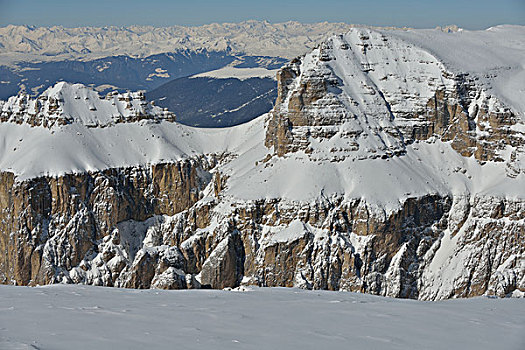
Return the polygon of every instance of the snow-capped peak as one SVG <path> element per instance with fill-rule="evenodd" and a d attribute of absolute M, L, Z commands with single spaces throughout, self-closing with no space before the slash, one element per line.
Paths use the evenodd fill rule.
<path fill-rule="evenodd" d="M 81 84 L 72 84 L 64 82 L 59 82 L 35 98 L 23 93 L 9 98 L 7 102 L 0 102 L 0 117 L 2 122 L 10 122 L 48 128 L 54 128 L 64 125 L 75 123 L 82 124 L 88 127 L 103 127 L 117 123 L 138 121 L 143 119 L 175 121 L 175 115 L 152 105 L 146 101 L 142 92 L 128 92 L 124 93 L 112 92 L 103 98 L 99 96 L 97 92 Z"/>

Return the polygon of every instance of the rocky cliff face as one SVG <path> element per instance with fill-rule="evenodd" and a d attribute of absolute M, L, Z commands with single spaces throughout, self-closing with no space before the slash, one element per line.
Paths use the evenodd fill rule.
<path fill-rule="evenodd" d="M 0 282 L 17 284 L 78 283 L 134 288 L 226 288 L 244 284 L 358 291 L 396 297 L 430 300 L 481 295 L 521 295 L 525 290 L 525 214 L 523 156 L 524 125 L 521 110 L 506 106 L 498 96 L 491 94 L 476 76 L 448 69 L 440 60 L 420 47 L 383 32 L 358 29 L 332 38 L 311 53 L 293 61 L 278 73 L 279 95 L 272 113 L 251 123 L 228 130 L 193 130 L 163 120 L 146 136 L 162 142 L 150 152 L 187 149 L 181 159 L 131 166 L 31 176 L 16 168 L 1 173 L 0 204 Z M 112 123 L 103 128 L 92 128 L 93 136 L 117 127 Z M 64 133 L 76 125 L 63 125 L 55 130 Z M 107 147 L 108 156 L 125 154 Z M 13 128 L 13 120 L 5 120 L 0 126 Z M 36 124 L 26 132 L 36 134 L 41 125 Z"/>
<path fill-rule="evenodd" d="M 30 285 L 64 282 L 135 288 L 198 288 L 202 284 L 215 288 L 234 287 L 241 283 L 265 286 L 297 286 L 306 288 L 359 291 L 396 297 L 434 299 L 475 296 L 487 293 L 503 296 L 524 287 L 523 242 L 525 207 L 524 202 L 484 197 L 451 197 L 429 196 L 407 199 L 398 210 L 389 213 L 362 200 L 327 199 L 310 203 L 267 200 L 233 203 L 230 211 L 221 214 L 212 211 L 219 199 L 199 200 L 206 185 L 213 186 L 205 169 L 209 165 L 190 160 L 184 163 L 157 166 L 144 170 L 131 168 L 58 178 L 42 178 L 15 184 L 12 175 L 4 173 L 2 195 L 2 231 L 11 233 L 2 236 L 0 242 L 3 255 L 0 265 L 3 283 Z"/>
<path fill-rule="evenodd" d="M 339 139 L 345 147 L 331 149 L 332 154 L 342 152 L 347 156 L 354 153 L 371 158 L 396 156 L 404 153 L 406 146 L 416 141 L 436 138 L 451 144 L 452 148 L 465 157 L 473 156 L 480 161 L 504 161 L 502 153 L 509 146 L 515 151 L 523 152 L 523 132 L 518 128 L 513 128 L 520 120 L 510 108 L 504 106 L 496 97 L 491 95 L 468 73 L 455 73 L 450 71 L 437 59 L 424 50 L 379 32 L 363 29 L 352 31 L 346 35 L 336 36 L 324 43 L 310 54 L 294 60 L 281 69 L 278 75 L 279 92 L 275 108 L 270 114 L 265 143 L 268 147 L 274 147 L 276 155 L 281 156 L 287 153 L 302 150 L 308 153 L 319 153 L 310 138 L 318 141 Z"/>
<path fill-rule="evenodd" d="M 196 159 L 172 164 L 159 164 L 146 168 L 112 169 L 90 173 L 57 177 L 43 177 L 21 182 L 16 181 L 12 173 L 2 172 L 2 187 L 0 196 L 2 205 L 2 218 L 1 231 L 11 233 L 0 237 L 0 248 L 3 253 L 0 263 L 3 283 L 32 284 L 43 284 L 59 282 L 75 267 L 84 268 L 88 258 L 97 255 L 100 244 L 112 238 L 111 243 L 120 244 L 120 237 L 115 232 L 118 223 L 131 220 L 143 221 L 154 215 L 173 215 L 189 208 L 198 201 L 202 189 L 212 180 L 206 169 L 210 167 L 208 161 Z M 89 283 L 113 285 L 117 282 L 112 274 L 103 283 L 94 277 Z M 120 272 L 125 265 L 123 260 L 113 259 L 113 273 Z M 115 252 L 108 250 L 102 252 L 106 263 L 115 256 Z M 139 286 L 136 282 L 126 282 L 126 286 Z M 128 248 L 128 254 L 135 254 Z"/>

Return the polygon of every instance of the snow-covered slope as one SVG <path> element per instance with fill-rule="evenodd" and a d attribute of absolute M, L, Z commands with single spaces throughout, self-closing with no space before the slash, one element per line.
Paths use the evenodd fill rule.
<path fill-rule="evenodd" d="M 275 157 L 261 170 L 253 168 L 253 181 L 267 173 L 269 191 L 276 197 L 306 200 L 323 191 L 324 195 L 341 194 L 350 197 L 359 197 L 384 203 L 389 198 L 396 202 L 404 197 L 426 193 L 478 193 L 516 196 L 523 198 L 524 167 L 525 109 L 520 103 L 509 103 L 515 94 L 525 99 L 525 79 L 514 89 L 499 89 L 494 82 L 506 79 L 496 74 L 490 78 L 475 63 L 470 70 L 458 71 L 457 64 L 451 67 L 409 38 L 409 34 L 417 35 L 420 31 L 354 29 L 344 35 L 335 36 L 312 52 L 286 66 L 280 73 L 280 95 L 270 119 L 265 143 L 280 157 Z M 435 31 L 421 31 L 431 38 L 431 33 L 444 42 L 446 35 L 457 46 L 452 51 L 460 55 L 459 42 L 463 37 L 465 51 L 474 53 L 486 50 L 470 37 L 488 37 L 492 45 L 497 45 L 493 30 L 482 33 L 446 33 Z M 505 51 L 506 44 L 492 49 L 508 59 L 502 60 L 492 57 L 492 66 L 506 65 L 510 62 L 525 62 L 525 50 L 519 44 Z M 510 27 L 499 30 L 500 36 L 517 41 L 525 35 L 525 27 Z M 279 179 L 291 179 L 286 173 L 292 172 L 302 174 L 301 180 L 282 183 Z M 514 64 L 510 66 L 514 75 L 523 74 L 525 65 Z M 452 55 L 443 48 L 442 55 Z M 252 192 L 251 197 L 260 195 Z"/>
<path fill-rule="evenodd" d="M 415 301 L 397 300 L 352 293 L 311 292 L 294 289 L 250 289 L 242 291 L 138 291 L 80 286 L 59 286 L 31 288 L 0 286 L 0 347 L 5 350 L 33 348 L 46 349 L 109 349 L 113 348 L 142 349 L 146 348 L 169 349 L 175 347 L 187 349 L 231 349 L 237 347 L 245 349 L 278 348 L 288 349 L 345 348 L 349 346 L 364 349 L 520 349 L 525 341 L 525 303 L 521 300 L 501 300 L 485 298 L 449 301 L 432 304 Z"/>
<path fill-rule="evenodd" d="M 255 131 L 262 137 L 261 120 L 234 129 L 198 129 L 187 127 L 175 122 L 176 115 L 146 102 L 142 93 L 111 93 L 104 97 L 99 96 L 96 92 L 80 84 L 70 84 L 62 82 L 47 90 L 34 99 L 24 94 L 12 97 L 6 102 L 0 102 L 1 117 L 0 130 L 2 137 L 2 151 L 0 155 L 0 168 L 4 171 L 13 171 L 21 180 L 43 175 L 54 176 L 72 172 L 85 172 L 118 167 L 135 166 L 180 160 L 183 157 L 213 153 L 231 152 L 242 153 L 238 148 L 248 139 L 252 137 Z M 256 129 L 251 125 L 259 125 Z"/>
<path fill-rule="evenodd" d="M 519 77 L 523 70 L 522 27 L 501 27 L 481 32 L 404 31 L 357 28 L 328 39 L 312 52 L 291 61 L 277 73 L 278 95 L 273 111 L 246 124 L 219 130 L 189 128 L 158 115 L 161 111 L 148 105 L 153 115 L 139 121 L 125 116 L 119 124 L 102 111 L 119 108 L 89 92 L 87 100 L 64 93 L 56 114 L 69 122 L 47 128 L 31 121 L 34 102 L 24 104 L 26 97 L 16 97 L 2 106 L 8 116 L 0 125 L 0 133 L 4 135 L 0 163 L 4 185 L 0 190 L 4 216 L 0 222 L 0 251 L 10 252 L 0 260 L 0 277 L 4 283 L 35 284 L 63 282 L 141 288 L 194 288 L 208 285 L 215 288 L 247 284 L 359 291 L 399 297 L 433 300 L 486 294 L 519 295 L 525 290 L 525 188 L 524 111 L 516 96 L 524 96 L 524 84 L 512 79 L 515 89 L 503 88 L 507 70 Z M 495 47 L 483 67 L 511 67 L 487 75 L 479 64 L 460 63 L 465 51 L 481 55 L 484 40 Z M 50 90 L 74 91 L 85 88 L 63 84 Z M 96 103 L 94 112 L 69 103 Z M 12 258 L 22 250 L 19 260 Z"/>
<path fill-rule="evenodd" d="M 476 81 L 491 93 L 495 94 L 507 107 L 511 107 L 513 111 L 523 117 L 525 113 L 524 85 L 525 77 L 525 26 L 501 25 L 482 31 L 471 31 L 465 30 L 449 33 L 433 30 L 409 30 L 403 31 L 397 30 L 383 31 L 384 35 L 389 35 L 411 43 L 439 59 L 448 70 L 455 73 L 463 74 L 467 73 L 475 77 Z"/>
<path fill-rule="evenodd" d="M 274 79 L 278 69 L 271 70 L 263 68 L 239 68 L 227 66 L 220 69 L 201 73 L 191 77 L 205 77 L 216 78 L 221 79 L 234 78 L 241 80 L 245 80 L 251 78 L 270 78 Z"/>
<path fill-rule="evenodd" d="M 29 124 L 33 126 L 41 126 L 51 129 L 55 129 L 62 125 L 72 124 L 80 124 L 87 127 L 105 127 L 119 123 L 149 119 L 157 121 L 165 119 L 174 121 L 174 116 L 170 113 L 159 108 L 151 105 L 145 100 L 143 93 L 127 93 L 121 94 L 113 92 L 102 98 L 94 91 L 81 84 L 72 84 L 61 82 L 49 88 L 36 98 L 32 98 L 24 93 L 11 97 L 7 102 L 0 102 L 0 116 L 3 122 L 22 124 Z"/>

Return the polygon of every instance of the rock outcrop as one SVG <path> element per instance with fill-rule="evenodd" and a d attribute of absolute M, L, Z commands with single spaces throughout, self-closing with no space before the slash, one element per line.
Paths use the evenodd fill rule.
<path fill-rule="evenodd" d="M 142 92 L 120 94 L 116 91 L 110 93 L 103 99 L 94 91 L 81 84 L 70 84 L 61 82 L 48 89 L 36 98 L 22 92 L 5 102 L 0 103 L 0 122 L 6 123 L 27 124 L 33 127 L 37 126 L 51 129 L 76 122 L 81 123 L 89 127 L 106 127 L 113 124 L 136 122 L 142 120 L 161 121 L 159 120 L 175 121 L 175 115 L 158 107 L 153 106 L 146 101 Z"/>
<path fill-rule="evenodd" d="M 406 146 L 417 140 L 427 140 L 434 138 L 450 143 L 454 150 L 466 157 L 472 156 L 481 161 L 504 161 L 501 154 L 508 146 L 523 152 L 523 132 L 513 128 L 520 120 L 512 110 L 502 104 L 496 97 L 489 94 L 467 73 L 454 73 L 447 70 L 440 61 L 423 50 L 393 38 L 387 38 L 383 33 L 362 29 L 332 38 L 308 55 L 294 60 L 281 69 L 277 76 L 278 82 L 278 96 L 274 110 L 270 113 L 265 143 L 267 147 L 274 147 L 275 154 L 280 156 L 301 150 L 307 153 L 316 153 L 316 148 L 312 143 L 312 138 L 318 141 L 338 139 L 344 147 L 330 149 L 332 154 L 343 153 L 347 156 L 354 154 L 371 158 L 398 156 L 404 153 Z M 402 72 L 417 71 L 417 75 L 401 76 Z"/>
<path fill-rule="evenodd" d="M 61 270 L 68 271 L 76 267 L 89 271 L 89 264 L 108 264 L 109 275 L 100 280 L 95 275 L 90 282 L 96 284 L 112 285 L 131 257 L 136 254 L 138 242 L 132 242 L 134 237 L 122 238 L 117 228 L 118 223 L 133 220 L 139 222 L 156 215 L 174 215 L 188 209 L 200 199 L 201 190 L 212 180 L 206 169 L 209 165 L 206 160 L 195 159 L 168 164 L 159 164 L 146 168 L 111 169 L 93 173 L 37 178 L 17 183 L 12 173 L 2 172 L 2 188 L 0 194 L 2 208 L 1 233 L 10 233 L 0 235 L 0 248 L 3 253 L 0 262 L 1 279 L 4 283 L 29 284 L 44 284 L 58 282 L 65 278 Z M 156 266 L 164 261 L 165 256 L 155 251 L 142 252 L 135 265 L 129 266 L 132 271 L 123 286 L 136 287 L 149 287 Z M 72 279 L 78 279 L 81 272 L 77 270 Z M 90 258 L 98 255 L 100 259 L 91 263 Z M 168 250 L 169 256 L 175 254 Z M 99 251 L 101 244 L 105 247 Z"/>

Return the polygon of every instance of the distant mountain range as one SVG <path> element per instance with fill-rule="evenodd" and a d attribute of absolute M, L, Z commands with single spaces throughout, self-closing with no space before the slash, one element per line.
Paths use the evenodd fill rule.
<path fill-rule="evenodd" d="M 220 68 L 238 59 L 226 52 L 188 51 L 180 51 L 175 53 L 166 53 L 154 55 L 143 58 L 136 58 L 128 56 L 114 56 L 88 61 L 73 60 L 40 62 L 36 63 L 28 62 L 19 62 L 16 67 L 1 66 L 2 81 L 0 83 L 0 98 L 5 99 L 21 90 L 34 94 L 38 94 L 59 81 L 87 84 L 103 93 L 112 90 L 148 90 L 155 88 L 172 79 Z"/>
<path fill-rule="evenodd" d="M 11 25 L 0 28 L 0 64 L 14 64 L 21 61 L 31 62 L 61 60 L 81 60 L 86 61 L 113 56 L 146 57 L 162 53 L 176 52 L 180 50 L 226 52 L 254 56 L 266 56 L 291 58 L 307 52 L 330 34 L 347 31 L 353 25 L 342 23 L 323 23 L 307 24 L 295 22 L 278 23 L 274 24 L 264 21 L 246 21 L 239 23 L 212 24 L 193 27 L 178 26 L 164 27 L 133 26 L 129 27 L 89 27 L 75 28 L 18 26 Z"/>

